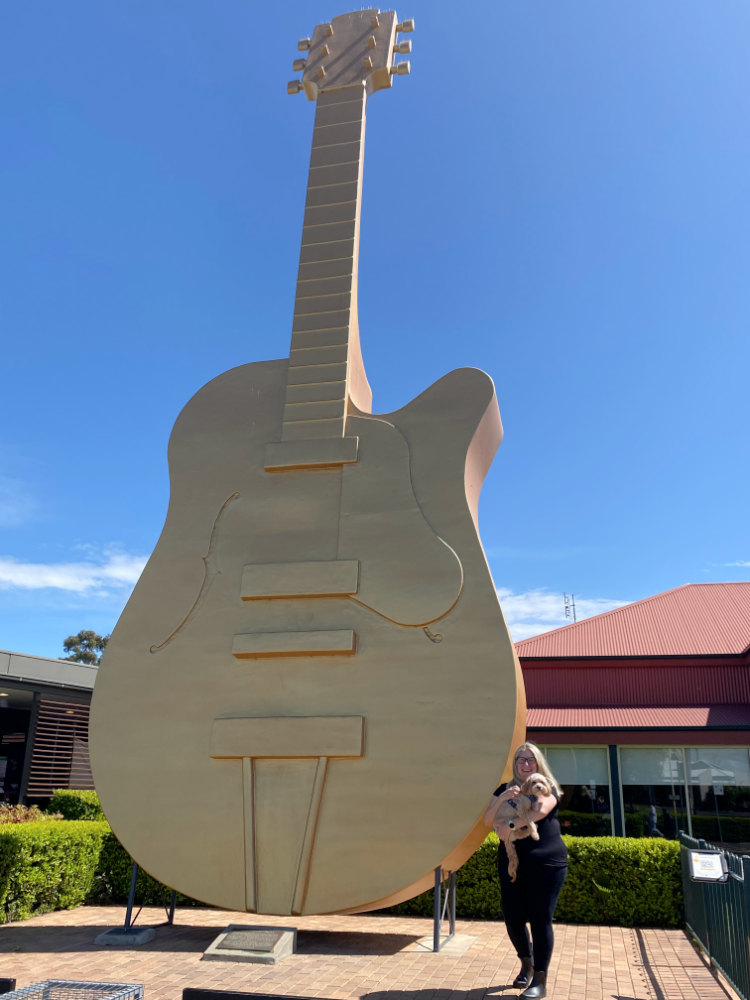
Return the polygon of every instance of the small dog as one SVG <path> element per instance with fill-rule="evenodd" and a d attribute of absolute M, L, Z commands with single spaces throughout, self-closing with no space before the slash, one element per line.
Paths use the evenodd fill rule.
<path fill-rule="evenodd" d="M 495 822 L 505 820 L 512 831 L 506 842 L 506 851 L 509 860 L 508 869 L 511 881 L 515 881 L 518 867 L 518 856 L 513 842 L 530 836 L 535 840 L 540 840 L 536 824 L 533 819 L 533 814 L 541 809 L 538 797 L 551 795 L 551 787 L 547 779 L 539 773 L 535 773 L 524 782 L 519 793 L 511 799 L 499 804 L 495 817 Z"/>

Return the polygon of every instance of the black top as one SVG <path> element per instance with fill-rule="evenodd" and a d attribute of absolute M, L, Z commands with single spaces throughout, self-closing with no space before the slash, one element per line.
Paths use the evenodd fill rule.
<path fill-rule="evenodd" d="M 533 840 L 530 836 L 514 842 L 521 866 L 532 864 L 554 867 L 565 867 L 568 863 L 568 856 L 566 847 L 561 837 L 561 830 L 558 818 L 559 797 L 552 791 L 557 803 L 549 814 L 536 822 L 539 837 L 538 841 Z M 499 848 L 499 856 L 508 859 L 502 839 Z M 499 795 L 508 788 L 508 782 L 500 786 L 494 794 Z"/>

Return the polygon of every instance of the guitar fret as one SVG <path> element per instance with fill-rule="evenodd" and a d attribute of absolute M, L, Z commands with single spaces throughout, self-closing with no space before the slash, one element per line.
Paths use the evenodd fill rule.
<path fill-rule="evenodd" d="M 337 292 L 342 292 L 346 293 L 350 292 L 352 284 L 352 275 L 338 276 L 331 278 L 304 280 L 298 281 L 297 290 L 297 299 L 304 299 L 314 297 L 320 295 L 325 295 Z"/>
<path fill-rule="evenodd" d="M 346 381 L 306 384 L 304 385 L 288 385 L 285 398 L 286 403 L 324 401 L 340 399 L 345 399 L 346 391 Z"/>
<path fill-rule="evenodd" d="M 292 336 L 292 349 L 308 348 L 330 346 L 349 343 L 349 326 L 331 329 L 316 331 L 295 331 Z"/>
<path fill-rule="evenodd" d="M 311 207 L 322 205 L 333 205 L 352 201 L 356 203 L 357 195 L 357 181 L 348 181 L 339 183 L 327 184 L 307 188 L 306 206 Z"/>
<path fill-rule="evenodd" d="M 319 147 L 312 150 L 310 164 L 311 168 L 336 166 L 354 163 L 359 168 L 361 149 L 361 142 L 357 141 Z"/>
<path fill-rule="evenodd" d="M 303 403 L 286 403 L 284 411 L 284 422 L 298 422 L 302 420 L 330 418 L 343 418 L 345 414 L 345 399 Z"/>
<path fill-rule="evenodd" d="M 316 125 L 313 132 L 312 148 L 315 149 L 345 143 L 361 142 L 362 122 L 357 121 L 325 126 L 321 128 Z"/>
<path fill-rule="evenodd" d="M 348 258 L 335 261 L 323 262 L 311 262 L 301 263 L 298 272 L 298 282 L 333 277 L 348 276 L 352 277 L 354 264 L 353 257 Z"/>
<path fill-rule="evenodd" d="M 330 186 L 342 183 L 359 181 L 360 163 L 359 160 L 351 162 L 325 166 L 311 166 L 308 188 L 316 188 L 322 186 Z"/>
<path fill-rule="evenodd" d="M 290 352 L 290 367 L 298 367 L 302 365 L 312 365 L 335 362 L 346 362 L 348 352 L 348 344 L 341 345 L 328 345 L 324 347 L 295 349 Z"/>
<path fill-rule="evenodd" d="M 295 316 L 293 322 L 293 332 L 306 331 L 314 331 L 337 328 L 346 323 L 348 324 L 350 319 L 350 310 L 342 310 L 335 313 L 326 313 Z"/>
<path fill-rule="evenodd" d="M 352 257 L 354 250 L 354 239 L 350 240 L 336 241 L 318 244 L 306 245 L 301 248 L 300 263 L 307 263 L 322 262 L 332 260 L 339 260 Z"/>
<path fill-rule="evenodd" d="M 354 238 L 356 221 L 353 219 L 341 222 L 333 222 L 319 225 L 307 226 L 303 228 L 302 241 L 302 246 L 312 245 L 320 243 L 327 243 L 339 240 Z"/>
<path fill-rule="evenodd" d="M 342 292 L 337 294 L 298 298 L 295 301 L 294 315 L 307 314 L 312 314 L 345 310 L 350 308 L 351 292 Z"/>

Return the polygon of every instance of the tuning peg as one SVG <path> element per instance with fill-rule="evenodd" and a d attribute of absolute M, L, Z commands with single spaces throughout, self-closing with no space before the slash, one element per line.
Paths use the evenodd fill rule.
<path fill-rule="evenodd" d="M 326 72 L 325 68 L 321 64 L 317 69 L 317 74 L 320 79 L 324 78 L 326 74 Z"/>
<path fill-rule="evenodd" d="M 330 55 L 330 50 L 328 45 L 324 44 L 321 48 L 321 56 L 326 57 Z"/>
<path fill-rule="evenodd" d="M 297 80 L 293 80 L 288 82 L 287 87 L 287 92 L 290 96 L 298 93 L 302 91 L 303 87 L 301 81 Z"/>
<path fill-rule="evenodd" d="M 411 40 L 407 40 L 401 42 L 394 45 L 393 50 L 394 53 L 403 54 L 407 54 L 411 53 L 412 49 L 412 45 Z"/>
<path fill-rule="evenodd" d="M 311 38 L 303 38 L 298 41 L 297 45 L 298 51 L 308 51 L 311 47 Z"/>
<path fill-rule="evenodd" d="M 329 24 L 325 25 L 325 31 L 326 33 L 329 37 L 334 35 L 334 32 L 333 25 L 329 23 Z"/>
<path fill-rule="evenodd" d="M 415 31 L 415 19 L 407 19 L 402 22 L 397 24 L 396 29 L 396 33 L 407 33 Z"/>
<path fill-rule="evenodd" d="M 406 75 L 410 73 L 410 61 L 404 61 L 397 64 L 392 65 L 390 70 L 391 74 L 396 75 Z"/>
<path fill-rule="evenodd" d="M 368 46 L 370 49 L 374 49 L 377 45 L 377 41 L 374 35 L 370 35 L 368 39 Z"/>
<path fill-rule="evenodd" d="M 304 71 L 306 67 L 307 63 L 307 59 L 301 58 L 294 60 L 293 65 L 293 71 L 298 72 Z"/>
<path fill-rule="evenodd" d="M 378 28 L 380 24 L 379 19 L 376 15 L 375 17 L 371 18 L 371 27 L 374 28 Z"/>

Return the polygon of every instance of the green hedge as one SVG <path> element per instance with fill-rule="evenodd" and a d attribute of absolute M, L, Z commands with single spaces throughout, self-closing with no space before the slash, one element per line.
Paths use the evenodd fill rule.
<path fill-rule="evenodd" d="M 133 862 L 105 821 L 48 820 L 0 826 L 0 924 L 27 918 L 35 914 L 78 906 L 83 903 L 123 904 L 127 901 Z M 565 837 L 570 859 L 568 877 L 559 900 L 556 917 L 560 922 L 633 926 L 679 927 L 683 922 L 679 843 L 653 838 Z M 462 919 L 502 920 L 502 904 L 496 872 L 498 840 L 493 833 L 457 873 L 457 914 Z M 136 888 L 136 904 L 167 905 L 171 891 L 140 870 Z M 429 891 L 382 913 L 432 917 L 434 894 Z M 204 905 L 178 894 L 179 905 Z"/>
<path fill-rule="evenodd" d="M 61 814 L 65 820 L 74 820 L 100 821 L 105 819 L 96 791 L 85 790 L 57 789 L 49 803 L 48 812 Z"/>
<path fill-rule="evenodd" d="M 568 875 L 558 903 L 556 918 L 559 922 L 635 926 L 677 927 L 683 924 L 683 904 L 679 843 L 657 839 L 631 839 L 607 837 L 576 837 L 564 836 L 570 858 Z M 457 873 L 457 915 L 463 919 L 502 919 L 501 895 L 496 873 L 498 838 L 493 833 Z M 379 913 L 432 917 L 434 893 L 430 890 L 408 901 Z"/>
<path fill-rule="evenodd" d="M 50 821 L 3 825 L 0 829 L 0 923 L 7 923 L 54 910 L 76 907 L 88 899 L 96 889 L 96 873 L 104 838 L 110 833 L 107 823 Z"/>

